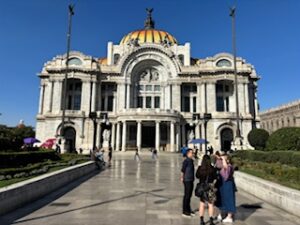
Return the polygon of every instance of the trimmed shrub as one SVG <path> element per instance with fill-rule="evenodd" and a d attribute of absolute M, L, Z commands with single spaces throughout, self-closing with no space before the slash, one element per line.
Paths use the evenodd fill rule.
<path fill-rule="evenodd" d="M 42 162 L 49 160 L 55 161 L 60 159 L 60 158 L 56 153 L 55 151 L 36 151 L 31 152 L 0 152 L 0 168 L 4 168 L 23 167 L 29 164 L 32 164 Z"/>
<path fill-rule="evenodd" d="M 288 127 L 286 128 L 282 128 L 272 133 L 267 142 L 267 149 L 271 151 L 282 150 L 287 150 L 300 151 L 300 128 L 298 127 Z"/>
<path fill-rule="evenodd" d="M 253 129 L 249 132 L 248 136 L 248 140 L 251 146 L 255 148 L 255 149 L 262 150 L 266 147 L 266 143 L 269 137 L 269 133 L 266 130 L 262 129 Z"/>
<path fill-rule="evenodd" d="M 274 163 L 278 163 L 290 166 L 294 166 L 300 168 L 300 152 L 294 151 L 278 151 L 266 152 L 251 150 L 247 151 L 236 151 L 233 156 L 239 158 L 243 160 L 254 161 L 259 162 Z"/>

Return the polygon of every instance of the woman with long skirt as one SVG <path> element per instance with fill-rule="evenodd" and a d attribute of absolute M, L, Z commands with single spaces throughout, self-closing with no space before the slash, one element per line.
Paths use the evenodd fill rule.
<path fill-rule="evenodd" d="M 236 189 L 233 175 L 234 171 L 234 169 L 227 155 L 223 155 L 221 156 L 222 160 L 222 168 L 220 171 L 220 178 L 221 176 L 219 189 L 220 193 L 220 199 L 221 203 L 219 209 L 224 213 L 227 215 L 225 219 L 222 220 L 223 223 L 233 223 L 233 216 L 236 212 L 236 199 L 235 195 Z"/>

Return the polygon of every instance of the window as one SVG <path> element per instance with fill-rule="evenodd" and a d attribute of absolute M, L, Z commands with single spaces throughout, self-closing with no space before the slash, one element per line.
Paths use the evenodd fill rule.
<path fill-rule="evenodd" d="M 197 105 L 196 101 L 196 97 L 193 97 L 193 112 L 196 112 L 196 103 Z"/>
<path fill-rule="evenodd" d="M 104 111 L 105 111 L 105 99 L 103 96 L 101 99 L 101 110 Z"/>
<path fill-rule="evenodd" d="M 223 97 L 218 96 L 217 99 L 217 111 L 219 112 L 223 112 L 224 110 L 224 104 Z"/>
<path fill-rule="evenodd" d="M 229 60 L 225 59 L 220 59 L 222 60 L 219 60 L 216 64 L 217 67 L 231 67 L 232 65 L 232 64 Z"/>
<path fill-rule="evenodd" d="M 151 108 L 152 107 L 151 104 L 151 98 L 152 97 L 148 96 L 146 98 L 146 108 Z"/>
<path fill-rule="evenodd" d="M 139 91 L 144 91 L 144 85 L 139 85 L 138 88 Z"/>
<path fill-rule="evenodd" d="M 154 91 L 160 91 L 160 85 L 154 85 Z"/>
<path fill-rule="evenodd" d="M 184 97 L 184 106 L 183 111 L 186 112 L 190 112 L 190 97 Z"/>
<path fill-rule="evenodd" d="M 155 105 L 153 106 L 156 108 L 160 108 L 160 97 L 156 96 L 155 95 L 154 101 Z"/>
<path fill-rule="evenodd" d="M 135 141 L 136 137 L 137 127 L 133 125 L 134 126 L 130 125 L 129 128 L 129 140 L 133 141 L 134 139 Z"/>
<path fill-rule="evenodd" d="M 152 91 L 152 86 L 150 85 L 146 85 L 146 91 Z"/>
<path fill-rule="evenodd" d="M 120 56 L 119 54 L 114 54 L 114 64 L 117 64 L 119 62 Z"/>
<path fill-rule="evenodd" d="M 137 100 L 137 107 L 139 108 L 143 108 L 143 97 L 139 96 Z"/>
<path fill-rule="evenodd" d="M 78 94 L 74 96 L 74 110 L 80 110 L 81 106 L 81 95 Z"/>
<path fill-rule="evenodd" d="M 108 96 L 108 100 L 107 111 L 113 111 L 113 98 L 115 97 L 111 96 Z"/>
<path fill-rule="evenodd" d="M 73 57 L 75 58 L 70 58 L 68 62 L 69 65 L 78 65 L 76 66 L 81 65 L 82 65 L 82 61 L 78 58 Z"/>
<path fill-rule="evenodd" d="M 180 54 L 179 56 L 178 54 L 178 58 L 181 64 L 184 65 L 184 55 Z"/>

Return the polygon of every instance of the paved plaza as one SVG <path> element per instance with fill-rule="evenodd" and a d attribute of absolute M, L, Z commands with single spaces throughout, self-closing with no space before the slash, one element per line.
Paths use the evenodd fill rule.
<path fill-rule="evenodd" d="M 178 225 L 186 225 L 199 224 L 199 220 L 198 213 L 193 219 L 182 218 L 181 213 L 181 205 L 183 188 L 179 180 L 180 169 L 182 158 L 177 154 L 160 154 L 157 161 L 151 160 L 151 155 L 148 153 L 141 154 L 142 160 L 139 164 L 133 160 L 134 152 L 127 152 L 125 153 L 115 153 L 112 167 L 105 170 L 100 173 L 92 174 L 77 181 L 35 202 L 1 218 L 0 223 L 2 225 L 11 224 L 46 225 L 80 225 L 94 224 L 101 225 L 114 225 L 118 224 L 123 225 L 167 225 L 171 224 Z M 300 225 L 299 219 L 288 214 L 240 191 L 237 193 L 237 200 L 238 212 L 236 216 L 236 220 L 234 224 L 241 225 Z M 192 206 L 197 211 L 199 200 L 193 197 Z"/>

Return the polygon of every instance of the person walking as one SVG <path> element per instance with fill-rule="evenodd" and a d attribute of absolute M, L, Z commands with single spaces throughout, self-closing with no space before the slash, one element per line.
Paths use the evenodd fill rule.
<path fill-rule="evenodd" d="M 134 160 L 138 162 L 140 161 L 140 158 L 138 149 L 136 149 L 135 153 Z"/>
<path fill-rule="evenodd" d="M 208 211 L 210 219 L 210 225 L 215 225 L 213 216 L 214 214 L 214 204 L 216 200 L 216 191 L 215 185 L 217 178 L 217 173 L 216 169 L 212 166 L 210 157 L 208 155 L 204 155 L 202 159 L 201 165 L 197 168 L 196 176 L 199 180 L 199 184 L 197 184 L 196 192 L 198 197 L 200 198 L 199 214 L 200 216 L 200 225 L 205 225 L 204 219 L 205 205 L 207 202 L 208 206 Z M 197 189 L 199 188 L 200 190 Z"/>
<path fill-rule="evenodd" d="M 181 181 L 184 185 L 183 207 L 182 217 L 190 217 L 195 215 L 191 209 L 190 203 L 191 201 L 191 197 L 193 192 L 194 172 L 193 152 L 192 149 L 189 149 L 186 153 L 186 157 L 182 164 L 181 173 Z"/>
<path fill-rule="evenodd" d="M 108 166 L 110 167 L 111 166 L 112 156 L 112 148 L 110 145 L 108 155 Z"/>
<path fill-rule="evenodd" d="M 158 159 L 158 153 L 157 149 L 153 149 L 153 159 L 156 160 Z"/>
<path fill-rule="evenodd" d="M 221 202 L 219 209 L 224 213 L 227 215 L 225 219 L 222 220 L 223 223 L 233 223 L 233 216 L 236 212 L 236 199 L 235 195 L 236 189 L 233 173 L 234 175 L 234 169 L 227 155 L 223 155 L 221 156 L 222 162 L 222 167 L 220 171 L 220 178 L 221 176 L 219 189 L 220 191 L 220 204 Z"/>

